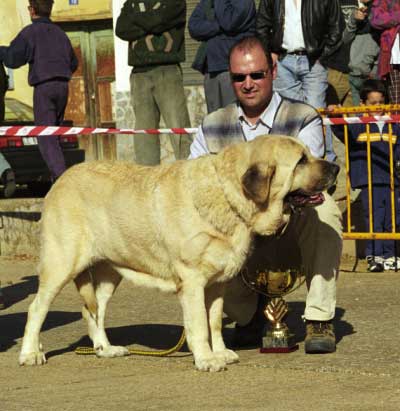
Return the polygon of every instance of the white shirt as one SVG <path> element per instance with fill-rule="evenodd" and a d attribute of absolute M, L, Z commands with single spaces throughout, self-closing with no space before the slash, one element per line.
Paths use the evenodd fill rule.
<path fill-rule="evenodd" d="M 400 49 L 399 38 L 399 34 L 397 34 L 391 51 L 391 57 L 390 64 L 400 64 Z"/>
<path fill-rule="evenodd" d="M 282 48 L 290 52 L 297 50 L 305 49 L 305 44 L 302 27 L 301 14 L 301 0 L 297 0 L 297 8 L 296 5 L 295 0 L 285 0 L 285 9 L 284 26 Z"/>
<path fill-rule="evenodd" d="M 245 140 L 250 141 L 261 135 L 269 134 L 278 108 L 281 101 L 281 96 L 275 92 L 269 104 L 260 117 L 258 121 L 254 125 L 248 122 L 245 117 L 242 109 L 239 104 L 237 106 L 238 120 L 241 126 Z M 313 155 L 317 157 L 324 157 L 324 139 L 321 118 L 317 118 L 311 122 L 299 132 L 298 137 L 310 150 Z M 190 148 L 190 154 L 189 158 L 192 159 L 210 153 L 203 133 L 202 127 L 199 127 Z"/>

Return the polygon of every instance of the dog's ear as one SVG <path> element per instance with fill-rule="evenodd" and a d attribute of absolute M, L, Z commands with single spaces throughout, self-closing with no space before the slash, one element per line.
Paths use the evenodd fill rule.
<path fill-rule="evenodd" d="M 251 199 L 253 201 L 258 205 L 262 206 L 266 206 L 268 201 L 270 190 L 271 182 L 273 177 L 275 173 L 275 167 L 266 164 L 256 163 L 249 167 L 249 168 L 242 177 L 241 180 L 244 192 L 247 198 Z"/>

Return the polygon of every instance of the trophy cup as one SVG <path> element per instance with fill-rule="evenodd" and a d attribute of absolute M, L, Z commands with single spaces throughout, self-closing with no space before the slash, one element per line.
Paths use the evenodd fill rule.
<path fill-rule="evenodd" d="M 270 324 L 263 338 L 262 346 L 259 351 L 262 353 L 286 353 L 294 351 L 298 349 L 298 345 L 294 342 L 294 334 L 291 334 L 289 328 L 282 320 L 288 312 L 288 306 L 282 297 L 294 291 L 302 285 L 305 281 L 305 275 L 301 273 L 304 270 L 291 269 L 280 271 L 272 271 L 266 270 L 262 271 L 258 271 L 253 275 L 249 275 L 247 268 L 244 268 L 241 273 L 242 278 L 246 285 L 254 291 L 267 296 L 270 300 L 264 309 L 264 313 Z"/>

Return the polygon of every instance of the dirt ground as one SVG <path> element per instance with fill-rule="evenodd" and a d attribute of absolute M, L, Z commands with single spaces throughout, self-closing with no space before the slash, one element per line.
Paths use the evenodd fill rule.
<path fill-rule="evenodd" d="M 338 341 L 337 352 L 329 355 L 304 355 L 304 325 L 300 318 L 304 308 L 305 289 L 301 289 L 287 297 L 291 310 L 288 323 L 296 335 L 301 349 L 290 354 L 260 354 L 256 349 L 239 351 L 241 362 L 220 373 L 202 373 L 194 370 L 191 354 L 184 348 L 172 357 L 162 358 L 132 356 L 113 359 L 99 359 L 93 356 L 79 356 L 74 353 L 75 347 L 89 344 L 85 322 L 80 318 L 81 299 L 72 285 L 67 286 L 55 300 L 44 326 L 41 339 L 49 363 L 38 367 L 20 367 L 17 361 L 26 318 L 26 310 L 37 288 L 34 260 L 2 258 L 0 262 L 0 277 L 4 292 L 11 301 L 10 307 L 0 312 L 0 410 L 243 410 L 400 410 L 400 375 L 399 336 L 400 273 L 369 274 L 361 264 L 356 273 L 350 272 L 350 264 L 344 264 L 338 283 L 337 316 L 335 322 Z M 182 324 L 181 313 L 176 297 L 145 289 L 137 289 L 124 281 L 110 304 L 107 324 L 109 337 L 114 344 L 159 349 L 171 347 L 179 338 Z M 232 324 L 226 324 L 225 337 L 228 344 L 232 336 Z"/>

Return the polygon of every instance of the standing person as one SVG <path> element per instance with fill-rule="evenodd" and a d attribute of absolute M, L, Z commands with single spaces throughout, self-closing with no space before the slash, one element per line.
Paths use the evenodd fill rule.
<path fill-rule="evenodd" d="M 183 85 L 182 69 L 179 64 L 185 60 L 184 37 L 184 32 L 186 21 L 186 0 L 127 0 L 124 4 L 116 24 L 116 35 L 123 40 L 128 41 L 128 64 L 133 67 L 131 75 L 131 92 L 136 120 L 135 127 L 139 129 L 158 129 L 160 122 L 160 115 L 164 118 L 166 127 L 172 128 L 190 127 L 190 122 Z M 160 140 L 159 135 L 137 135 L 133 138 L 137 164 L 156 165 L 160 163 Z M 171 142 L 176 159 L 188 158 L 191 140 L 188 134 L 182 135 L 171 135 Z"/>
<path fill-rule="evenodd" d="M 15 174 L 7 160 L 6 160 L 4 156 L 0 151 L 0 182 L 3 186 L 3 194 L 5 198 L 9 198 L 14 194 L 16 187 L 15 178 Z M 5 95 L 8 88 L 8 79 L 3 65 L 0 61 L 0 126 L 3 122 L 5 117 Z M 4 298 L 1 292 L 1 288 L 0 287 L 0 309 L 2 305 L 5 305 L 1 301 Z"/>
<path fill-rule="evenodd" d="M 234 44 L 244 37 L 255 34 L 256 8 L 253 0 L 200 0 L 190 17 L 188 26 L 190 34 L 195 40 L 202 42 L 196 55 L 192 67 L 204 74 L 204 89 L 208 113 L 234 102 L 236 98 L 231 83 L 229 73 L 229 51 Z"/>
<path fill-rule="evenodd" d="M 278 60 L 278 72 L 274 84 L 274 90 L 279 92 L 282 96 L 306 102 L 316 108 L 326 107 L 326 93 L 328 85 L 327 69 L 324 65 L 324 60 L 340 47 L 342 36 L 342 17 L 338 0 L 261 0 L 257 16 L 257 34 L 265 45 L 271 50 L 274 61 Z M 327 159 L 333 159 L 335 155 L 331 150 L 332 142 L 327 140 Z"/>
<path fill-rule="evenodd" d="M 324 63 L 328 70 L 328 78 L 327 105 L 333 104 L 337 105 L 348 106 L 352 105 L 351 99 L 349 79 L 348 79 L 351 44 L 355 37 L 355 33 L 357 28 L 357 21 L 363 21 L 366 17 L 365 11 L 358 9 L 358 0 L 339 0 L 345 26 L 343 33 L 341 46 L 332 54 L 325 59 Z"/>
<path fill-rule="evenodd" d="M 229 105 L 206 116 L 191 146 L 191 159 L 209 153 L 216 153 L 227 145 L 241 141 L 252 140 L 260 135 L 270 134 L 282 134 L 296 137 L 306 144 L 314 156 L 323 157 L 324 151 L 322 120 L 314 108 L 301 102 L 285 98 L 278 93 L 272 91 L 272 84 L 276 74 L 276 66 L 258 38 L 248 37 L 235 44 L 230 53 L 230 74 L 238 103 Z M 342 237 L 341 214 L 332 197 L 324 193 L 325 201 L 314 208 L 305 208 L 301 214 L 293 214 L 282 236 L 258 237 L 255 242 L 254 252 L 247 264 L 249 271 L 270 269 L 281 270 L 292 268 L 297 268 L 306 273 L 308 292 L 305 311 L 307 330 L 305 345 L 305 353 L 328 353 L 336 350 L 336 341 L 332 320 L 335 314 L 336 294 L 336 281 L 342 249 Z M 227 287 L 224 310 L 232 320 L 236 320 L 235 337 L 235 344 L 240 346 L 260 343 L 264 324 L 264 317 L 260 309 L 262 305 L 257 294 L 245 286 L 238 275 Z"/>
<path fill-rule="evenodd" d="M 4 157 L 2 153 L 0 153 L 0 164 L 1 182 L 4 186 L 4 195 L 6 198 L 11 196 L 15 190 L 15 177 L 13 172 L 8 162 Z M 8 87 L 8 79 L 4 67 L 2 63 L 0 63 L 0 127 L 4 121 L 5 111 L 5 94 Z M 1 280 L 0 283 L 0 310 L 5 309 L 7 304 L 4 294 L 1 287 Z M 7 173 L 11 179 L 12 176 L 13 186 L 12 188 L 9 183 L 7 183 Z M 11 188 L 12 193 L 9 192 Z"/>
<path fill-rule="evenodd" d="M 400 160 L 400 128 L 398 124 L 390 125 L 382 121 L 368 125 L 362 124 L 348 124 L 350 167 L 350 177 L 352 188 L 361 190 L 361 200 L 363 208 L 363 214 L 366 228 L 370 225 L 369 212 L 367 142 L 367 135 L 368 129 L 370 134 L 371 148 L 372 197 L 373 227 L 373 232 L 392 232 L 392 226 L 389 153 L 389 129 L 392 128 L 393 142 L 393 159 L 394 163 Z M 384 270 L 393 270 L 400 268 L 400 259 L 396 263 L 394 240 L 366 240 L 366 256 L 369 272 L 380 272 Z M 379 80 L 370 79 L 365 81 L 360 94 L 361 104 L 368 106 L 385 104 L 386 90 L 384 83 Z M 343 141 L 344 137 L 344 126 L 333 126 L 334 133 Z M 382 111 L 374 113 L 374 115 L 383 115 Z M 397 180 L 396 197 L 399 197 Z M 330 109 L 336 107 L 331 105 Z"/>
<path fill-rule="evenodd" d="M 353 105 L 356 106 L 360 105 L 360 92 L 363 87 L 364 82 L 368 79 L 376 78 L 377 74 L 377 62 L 380 50 L 379 45 L 379 32 L 371 27 L 369 20 L 370 11 L 372 4 L 372 0 L 358 0 L 360 5 L 359 11 L 367 16 L 363 19 L 357 21 L 355 13 L 352 17 L 350 24 L 355 26 L 355 37 L 351 44 L 349 68 L 349 80 L 351 91 Z"/>
<path fill-rule="evenodd" d="M 323 61 L 328 70 L 328 86 L 326 98 L 327 105 L 333 104 L 337 105 L 348 106 L 352 106 L 348 71 L 349 73 L 350 47 L 355 35 L 355 26 L 350 24 L 354 21 L 351 18 L 354 13 L 361 13 L 356 18 L 366 18 L 362 13 L 358 11 L 358 0 L 339 0 L 341 11 L 343 18 L 345 27 L 343 33 L 341 46 L 332 54 Z M 325 127 L 327 160 L 332 161 L 336 161 L 337 156 L 334 150 L 332 131 L 329 125 Z"/>
<path fill-rule="evenodd" d="M 68 83 L 77 66 L 77 60 L 70 41 L 65 32 L 50 20 L 54 0 L 29 0 L 28 10 L 33 23 L 23 29 L 11 43 L 8 47 L 0 47 L 0 59 L 7 67 L 16 68 L 29 63 L 28 83 L 34 87 L 33 100 L 34 119 L 35 125 L 57 126 L 62 123 L 68 99 Z M 52 136 L 38 136 L 38 143 L 41 154 L 48 167 L 53 181 L 57 179 L 66 169 L 65 161 L 58 137 Z"/>
<path fill-rule="evenodd" d="M 399 37 L 400 27 L 400 1 L 396 0 L 374 0 L 371 8 L 370 21 L 372 27 L 382 31 L 380 39 L 380 53 L 378 61 L 378 74 L 379 78 L 385 80 L 388 90 L 389 102 L 393 104 L 400 104 L 400 41 Z"/>

